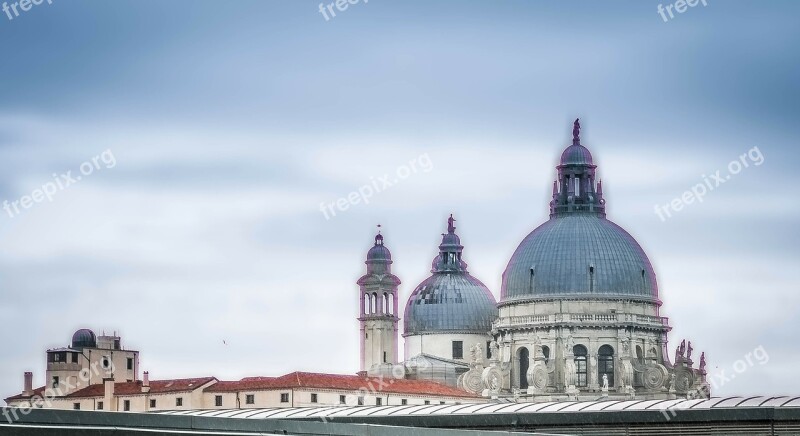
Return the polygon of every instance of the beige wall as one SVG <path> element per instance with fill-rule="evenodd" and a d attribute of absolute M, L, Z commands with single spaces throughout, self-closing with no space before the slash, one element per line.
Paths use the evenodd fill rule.
<path fill-rule="evenodd" d="M 471 348 L 476 344 L 480 344 L 485 365 L 488 364 L 486 353 L 486 344 L 493 338 L 488 334 L 458 334 L 460 333 L 446 334 L 437 334 L 414 335 L 405 337 L 405 358 L 408 359 L 422 353 L 439 357 L 446 359 L 453 360 L 452 349 L 452 341 L 463 341 L 463 358 L 455 360 L 467 363 L 471 362 Z"/>

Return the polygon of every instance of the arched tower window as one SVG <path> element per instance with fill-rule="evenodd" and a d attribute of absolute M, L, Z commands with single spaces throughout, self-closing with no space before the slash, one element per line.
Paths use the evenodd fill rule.
<path fill-rule="evenodd" d="M 370 310 L 370 295 L 368 294 L 364 294 L 363 299 L 363 314 L 365 315 L 369 314 Z"/>
<path fill-rule="evenodd" d="M 384 293 L 383 296 L 383 313 L 385 314 L 389 314 L 389 297 L 387 293 Z"/>
<path fill-rule="evenodd" d="M 389 314 L 391 314 L 393 315 L 395 311 L 394 304 L 394 296 L 393 294 L 389 294 L 388 299 Z"/>
<path fill-rule="evenodd" d="M 576 370 L 576 386 L 581 387 L 585 387 L 588 385 L 587 368 L 587 350 L 585 346 L 581 345 L 575 345 L 573 348 L 574 359 Z"/>
<path fill-rule="evenodd" d="M 519 389 L 528 389 L 527 373 L 529 366 L 529 351 L 526 347 L 521 347 L 518 352 L 519 360 Z"/>
<path fill-rule="evenodd" d="M 373 293 L 371 299 L 371 313 L 375 314 L 377 311 L 378 297 L 377 293 Z"/>
<path fill-rule="evenodd" d="M 614 386 L 614 351 L 612 347 L 608 345 L 602 345 L 598 351 L 598 380 L 601 384 L 602 382 L 603 375 L 607 375 L 609 387 Z"/>

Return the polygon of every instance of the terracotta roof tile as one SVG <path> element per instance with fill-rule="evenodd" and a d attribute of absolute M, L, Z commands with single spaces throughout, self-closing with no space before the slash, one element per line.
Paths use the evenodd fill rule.
<path fill-rule="evenodd" d="M 205 377 L 201 378 L 197 378 L 166 380 L 150 380 L 150 394 L 156 394 L 191 391 L 217 379 L 213 377 Z M 142 381 L 134 382 L 121 382 L 115 383 L 115 395 L 121 396 L 142 394 Z M 104 395 L 104 388 L 103 384 L 95 384 L 72 393 L 66 396 L 70 398 L 101 397 Z"/>
<path fill-rule="evenodd" d="M 42 386 L 42 387 L 35 389 L 34 390 L 32 395 L 25 395 L 22 393 L 6 398 L 5 400 L 8 404 L 8 401 L 21 400 L 25 400 L 29 399 L 34 396 L 42 396 L 46 388 L 46 386 Z"/>
<path fill-rule="evenodd" d="M 227 392 L 253 390 L 302 388 L 330 389 L 335 390 L 356 391 L 363 389 L 369 392 L 382 392 L 399 394 L 422 395 L 434 395 L 456 397 L 477 397 L 463 390 L 431 381 L 398 379 L 350 375 L 298 372 L 294 372 L 278 377 L 249 377 L 236 381 L 222 381 L 215 384 L 205 390 L 209 392 Z"/>

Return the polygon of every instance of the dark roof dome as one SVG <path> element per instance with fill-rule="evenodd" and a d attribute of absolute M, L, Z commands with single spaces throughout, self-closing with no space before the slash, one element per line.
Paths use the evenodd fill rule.
<path fill-rule="evenodd" d="M 81 348 L 96 348 L 96 336 L 92 330 L 86 329 L 79 329 L 73 334 L 72 339 L 72 348 L 80 349 Z"/>
<path fill-rule="evenodd" d="M 374 262 L 391 262 L 391 254 L 388 248 L 384 244 L 384 239 L 382 235 L 378 233 L 375 238 L 374 246 L 370 248 L 367 254 L 366 263 Z"/>
<path fill-rule="evenodd" d="M 596 166 L 591 163 L 591 153 L 580 144 L 580 122 L 575 120 L 573 131 L 573 144 L 564 151 L 550 202 L 550 220 L 539 226 L 524 239 L 512 256 L 503 276 L 501 292 L 501 302 L 518 299 L 577 298 L 622 298 L 651 301 L 660 304 L 655 274 L 646 255 L 635 239 L 622 228 L 605 218 L 605 202 L 602 191 L 602 183 L 596 179 Z"/>
<path fill-rule="evenodd" d="M 592 155 L 588 149 L 582 145 L 578 144 L 573 144 L 565 149 L 561 156 L 560 165 L 593 165 Z"/>
<path fill-rule="evenodd" d="M 501 302 L 516 299 L 545 298 L 623 298 L 658 302 L 658 291 L 655 273 L 647 256 L 634 238 L 618 225 L 604 218 L 587 214 L 571 214 L 552 218 L 537 228 L 524 239 L 514 253 L 503 275 L 501 295 Z"/>
<path fill-rule="evenodd" d="M 404 331 L 405 335 L 439 332 L 471 332 L 483 334 L 490 332 L 492 323 L 498 316 L 495 298 L 484 284 L 469 274 L 445 273 L 435 273 L 418 285 L 409 298 L 404 313 Z"/>
<path fill-rule="evenodd" d="M 461 258 L 463 248 L 458 237 L 455 233 L 454 220 L 452 214 L 448 221 L 448 233 L 444 234 L 439 248 L 441 252 L 434 259 L 432 267 L 432 275 L 417 286 L 407 301 L 404 314 L 404 335 L 446 332 L 465 332 L 485 334 L 491 330 L 491 325 L 498 315 L 495 298 L 486 286 L 467 272 L 467 265 Z"/>

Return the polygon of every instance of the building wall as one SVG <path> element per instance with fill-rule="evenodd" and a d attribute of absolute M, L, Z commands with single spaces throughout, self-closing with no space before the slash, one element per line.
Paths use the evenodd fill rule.
<path fill-rule="evenodd" d="M 68 362 L 47 362 L 45 381 L 47 387 L 53 387 L 53 377 L 59 377 L 59 393 L 66 395 L 93 384 L 101 384 L 104 378 L 114 378 L 116 382 L 134 381 L 138 379 L 138 351 L 91 348 L 85 348 L 79 352 L 77 364 L 71 362 L 71 352 L 67 352 Z M 107 368 L 103 368 L 102 361 L 107 356 L 112 365 Z M 133 359 L 133 369 L 127 370 L 127 358 Z"/>
<path fill-rule="evenodd" d="M 480 344 L 484 360 L 484 364 L 488 364 L 487 355 L 487 342 L 491 341 L 492 337 L 488 333 L 484 334 L 445 333 L 437 334 L 412 335 L 405 338 L 405 355 L 406 359 L 423 353 L 445 359 L 460 361 L 466 363 L 471 362 L 471 348 L 476 344 Z M 461 341 L 463 350 L 461 359 L 453 359 L 453 341 Z"/>
<path fill-rule="evenodd" d="M 363 351 L 362 370 L 366 371 L 374 366 L 386 363 L 392 364 L 397 363 L 397 342 L 398 332 L 396 318 L 376 318 L 374 319 L 366 319 L 361 321 L 361 336 L 363 343 Z"/>
<path fill-rule="evenodd" d="M 666 334 L 670 329 L 665 318 L 659 316 L 658 306 L 652 303 L 632 301 L 596 300 L 552 301 L 522 302 L 509 305 L 501 305 L 499 318 L 495 325 L 499 333 L 502 360 L 510 369 L 504 380 L 504 389 L 519 388 L 522 375 L 520 356 L 521 348 L 527 348 L 529 357 L 528 368 L 534 364 L 537 342 L 549 350 L 549 360 L 554 360 L 555 369 L 549 376 L 549 388 L 556 392 L 564 392 L 564 360 L 575 345 L 583 345 L 587 350 L 587 386 L 579 389 L 591 392 L 599 391 L 602 383 L 598 374 L 598 350 L 604 345 L 610 346 L 614 353 L 614 379 L 609 389 L 621 389 L 623 377 L 620 357 L 627 359 L 653 360 L 661 364 L 665 363 Z M 635 386 L 637 380 L 630 380 Z"/>

